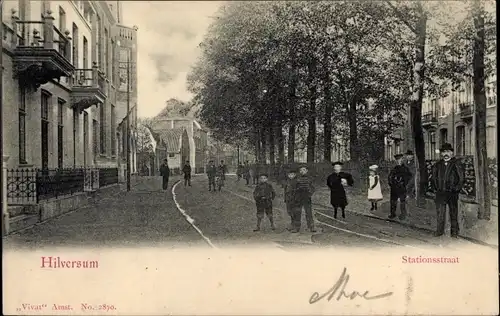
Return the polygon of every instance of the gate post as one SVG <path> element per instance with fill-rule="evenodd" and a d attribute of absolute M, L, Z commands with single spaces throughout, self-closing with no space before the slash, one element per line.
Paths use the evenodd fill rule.
<path fill-rule="evenodd" d="M 7 199 L 7 162 L 9 158 L 9 156 L 3 156 L 2 175 L 2 185 L 4 186 L 2 192 L 2 202 L 3 200 L 2 207 L 2 236 L 7 235 L 9 232 L 9 217 Z"/>

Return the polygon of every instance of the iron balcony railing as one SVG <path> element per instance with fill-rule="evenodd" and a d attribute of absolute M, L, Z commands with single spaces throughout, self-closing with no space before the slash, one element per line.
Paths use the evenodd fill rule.
<path fill-rule="evenodd" d="M 424 124 L 428 124 L 437 123 L 437 113 L 433 112 L 427 112 L 422 115 L 422 123 Z"/>
<path fill-rule="evenodd" d="M 92 68 L 82 69 L 76 69 L 74 74 L 72 78 L 72 87 L 94 88 L 98 88 L 102 93 L 105 93 L 105 79 L 96 62 L 94 64 Z"/>
<path fill-rule="evenodd" d="M 51 17 L 47 16 L 41 21 L 23 21 L 14 16 L 12 18 L 12 27 L 16 35 L 11 37 L 13 47 L 38 47 L 46 49 L 53 49 L 63 56 L 66 60 L 71 61 L 71 55 L 69 31 L 64 33 L 55 26 Z"/>
<path fill-rule="evenodd" d="M 462 118 L 471 117 L 473 114 L 473 104 L 469 103 L 461 103 L 460 105 L 459 103 L 460 115 Z"/>
<path fill-rule="evenodd" d="M 32 168 L 27 168 L 7 169 L 7 202 L 11 205 L 25 205 L 36 204 L 40 201 L 70 195 L 81 192 L 94 191 L 102 187 L 118 183 L 118 168 L 90 168 L 85 168 L 40 169 Z"/>

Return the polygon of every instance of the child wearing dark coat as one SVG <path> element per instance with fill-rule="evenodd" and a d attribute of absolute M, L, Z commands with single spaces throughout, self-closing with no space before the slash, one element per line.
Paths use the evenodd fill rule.
<path fill-rule="evenodd" d="M 296 171 L 291 167 L 287 172 L 287 179 L 284 183 L 284 200 L 286 207 L 287 212 L 291 219 L 290 226 L 287 230 L 294 232 L 299 232 L 294 225 L 296 221 L 295 216 L 297 212 L 296 208 L 299 207 L 295 197 L 295 194 L 297 190 L 297 184 Z"/>
<path fill-rule="evenodd" d="M 256 203 L 257 213 L 257 224 L 254 230 L 255 232 L 260 230 L 262 220 L 265 214 L 268 218 L 270 222 L 272 230 L 275 230 L 275 227 L 273 217 L 272 202 L 276 196 L 275 191 L 271 184 L 268 183 L 268 178 L 266 174 L 262 174 L 259 178 L 259 182 L 256 186 L 253 195 Z"/>

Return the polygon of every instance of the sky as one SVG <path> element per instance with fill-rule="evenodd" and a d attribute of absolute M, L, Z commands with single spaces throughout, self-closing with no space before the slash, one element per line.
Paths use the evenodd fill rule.
<path fill-rule="evenodd" d="M 187 90 L 186 77 L 198 57 L 200 52 L 198 47 L 214 15 L 223 2 L 207 1 L 122 1 L 124 25 L 129 26 L 137 25 L 138 29 L 138 55 L 137 60 L 138 82 L 138 113 L 140 117 L 152 117 L 159 113 L 165 106 L 165 101 L 171 98 L 176 98 L 186 101 L 190 100 L 191 95 Z"/>

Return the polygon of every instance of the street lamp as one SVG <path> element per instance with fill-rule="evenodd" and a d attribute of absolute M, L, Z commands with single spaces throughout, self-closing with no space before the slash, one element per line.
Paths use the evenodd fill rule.
<path fill-rule="evenodd" d="M 131 185 L 131 168 L 130 153 L 131 155 L 130 148 L 130 102 L 130 76 L 131 78 L 130 71 L 131 65 L 132 63 L 130 59 L 131 51 L 129 48 L 127 51 L 127 58 L 125 62 L 119 60 L 119 63 L 125 63 L 127 68 L 126 80 L 127 86 L 127 104 L 126 127 L 126 148 L 127 146 L 126 155 L 127 155 L 126 160 L 127 165 L 126 178 L 127 183 L 126 186 L 128 191 L 130 191 Z M 117 42 L 117 46 L 120 47 L 122 46 L 119 40 Z M 134 45 L 131 47 L 133 48 L 136 46 Z"/>

